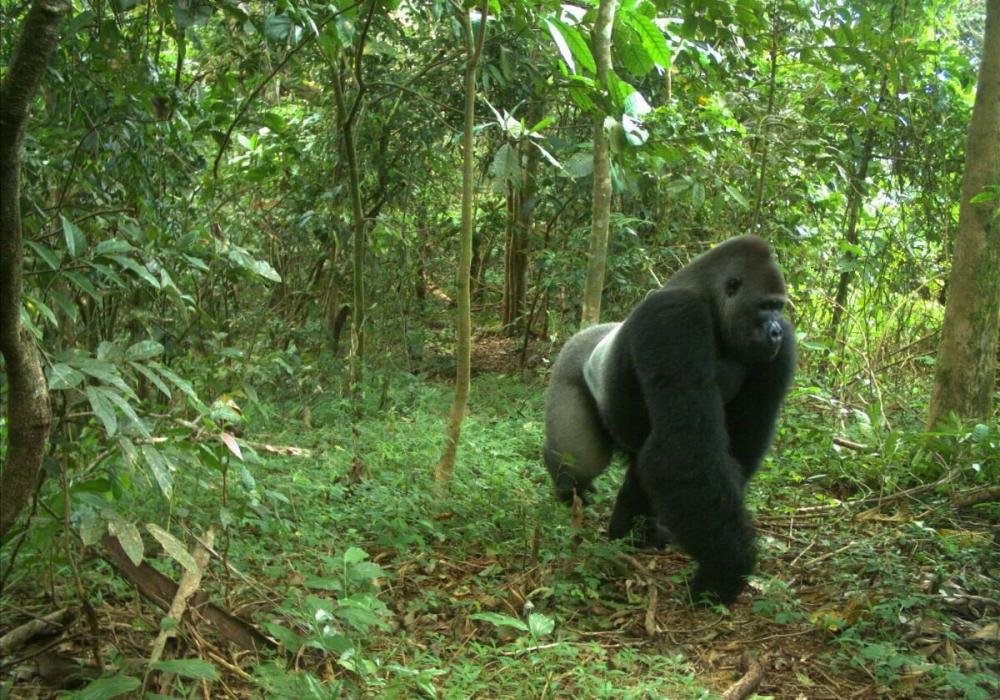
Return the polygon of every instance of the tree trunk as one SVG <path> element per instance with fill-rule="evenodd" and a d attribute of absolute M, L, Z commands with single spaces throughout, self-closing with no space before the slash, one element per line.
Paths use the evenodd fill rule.
<path fill-rule="evenodd" d="M 357 119 L 366 90 L 362 68 L 362 58 L 376 3 L 370 0 L 361 30 L 353 48 L 353 74 L 357 89 L 353 102 L 348 107 L 345 99 L 344 78 L 347 68 L 346 61 L 341 60 L 339 72 L 334 75 L 334 90 L 348 175 L 352 215 L 353 241 L 352 259 L 353 305 L 351 320 L 351 345 L 350 382 L 353 393 L 360 391 L 365 350 L 363 328 L 366 316 L 366 304 L 364 282 L 364 264 L 366 248 L 366 219 L 361 198 L 359 168 L 356 149 L 355 130 Z"/>
<path fill-rule="evenodd" d="M 996 377 L 996 352 L 1000 303 L 1000 205 L 996 188 L 986 202 L 972 203 L 973 198 L 1000 184 L 1000 0 L 988 0 L 986 22 L 976 98 L 967 136 L 965 167 L 953 264 L 948 283 L 948 295 L 927 424 L 930 429 L 952 411 L 962 418 L 985 419 L 990 415 Z"/>
<path fill-rule="evenodd" d="M 502 323 L 508 335 L 517 336 L 523 323 L 528 257 L 530 249 L 530 232 L 533 225 L 537 191 L 536 175 L 539 158 L 538 148 L 525 139 L 520 146 L 524 155 L 522 163 L 521 180 L 512 197 L 512 210 L 510 214 L 510 230 L 506 249 Z M 537 123 L 542 117 L 542 102 L 535 102 L 525 117 L 529 124 Z"/>
<path fill-rule="evenodd" d="M 20 322 L 23 256 L 21 223 L 19 206 L 20 150 L 30 106 L 59 38 L 58 27 L 70 4 L 64 0 L 36 0 L 26 16 L 17 45 L 0 88 L 0 350 L 5 362 L 8 405 L 7 433 L 8 443 L 0 477 L 0 537 L 4 536 L 35 493 L 51 421 L 51 412 L 41 360 L 33 338 Z"/>
<path fill-rule="evenodd" d="M 609 143 L 604 131 L 604 113 L 595 115 L 593 139 L 593 204 L 587 275 L 583 297 L 581 327 L 599 323 L 601 302 L 606 267 L 611 196 L 610 155 Z M 611 37 L 617 0 L 601 0 L 591 39 L 592 50 L 596 65 L 598 83 L 602 88 L 607 89 L 607 79 L 611 64 Z"/>
<path fill-rule="evenodd" d="M 879 113 L 887 95 L 888 75 L 883 72 L 879 94 L 874 112 L 870 116 L 857 166 L 849 182 L 849 188 L 844 239 L 847 244 L 853 247 L 858 244 L 858 224 L 860 213 L 865 201 L 867 172 L 872 158 L 877 128 L 874 119 Z M 836 290 L 830 327 L 830 337 L 835 339 L 839 337 L 841 324 L 847 303 L 850 283 L 853 271 L 849 267 L 841 272 Z M 848 257 L 853 259 L 853 253 L 848 253 Z"/>
<path fill-rule="evenodd" d="M 466 62 L 464 78 L 465 107 L 464 112 L 462 214 L 458 268 L 457 304 L 458 308 L 457 330 L 455 395 L 450 409 L 446 431 L 444 451 L 434 471 L 434 479 L 440 483 L 449 482 L 453 473 L 462 424 L 469 396 L 471 360 L 471 308 L 470 275 L 474 218 L 474 172 L 475 158 L 473 136 L 475 113 L 476 83 L 477 68 L 483 45 L 489 5 L 488 0 L 483 0 L 480 9 L 480 25 L 474 46 L 470 18 L 466 11 L 461 17 L 465 36 Z"/>
<path fill-rule="evenodd" d="M 771 41 L 769 53 L 769 64 L 768 93 L 766 110 L 760 124 L 758 134 L 753 143 L 751 150 L 751 157 L 756 156 L 759 150 L 759 162 L 752 214 L 748 232 L 759 235 L 764 235 L 759 229 L 763 202 L 764 185 L 766 178 L 770 140 L 768 131 L 773 115 L 776 89 L 777 63 L 779 44 L 779 39 L 785 36 L 785 23 L 781 21 L 777 11 L 773 7 L 770 12 L 771 18 Z"/>

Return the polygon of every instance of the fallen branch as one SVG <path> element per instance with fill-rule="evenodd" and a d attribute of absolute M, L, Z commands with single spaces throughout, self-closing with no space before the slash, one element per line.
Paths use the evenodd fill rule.
<path fill-rule="evenodd" d="M 723 700 L 744 700 L 757 690 L 763 678 L 764 670 L 761 664 L 748 652 L 744 652 L 740 660 L 740 670 L 743 674 L 741 678 L 727 689 L 722 695 Z"/>
<path fill-rule="evenodd" d="M 0 656 L 8 658 L 12 651 L 22 646 L 39 634 L 52 631 L 66 619 L 70 613 L 68 608 L 63 608 L 39 618 L 33 619 L 17 627 L 0 637 Z"/>
<path fill-rule="evenodd" d="M 793 514 L 798 518 L 812 513 L 821 513 L 836 510 L 873 504 L 877 507 L 925 492 L 936 488 L 951 481 L 956 475 L 956 471 L 949 471 L 936 481 L 926 484 L 922 484 L 894 493 L 868 497 L 860 499 L 840 501 L 834 504 L 801 507 L 795 510 Z"/>
<path fill-rule="evenodd" d="M 957 508 L 968 507 L 982 503 L 1000 500 L 1000 486 L 995 486 L 991 487 L 984 487 L 954 494 L 951 500 L 952 504 Z"/>
<path fill-rule="evenodd" d="M 644 620 L 644 627 L 647 637 L 652 638 L 656 637 L 657 633 L 656 614 L 658 606 L 658 589 L 655 584 L 651 584 L 648 587 L 649 594 L 648 603 Z"/>
<path fill-rule="evenodd" d="M 853 450 L 862 451 L 869 449 L 867 445 L 851 441 L 846 438 L 835 436 L 832 440 L 833 444 Z"/>
<path fill-rule="evenodd" d="M 138 566 L 134 565 L 116 538 L 107 534 L 102 541 L 105 559 L 136 587 L 142 596 L 164 610 L 168 610 L 178 591 L 178 584 L 144 562 Z M 210 602 L 206 593 L 200 591 L 193 594 L 189 607 L 214 626 L 221 635 L 231 642 L 244 649 L 255 650 L 276 647 L 275 643 L 256 629 L 253 625 L 238 618 L 219 606 Z"/>

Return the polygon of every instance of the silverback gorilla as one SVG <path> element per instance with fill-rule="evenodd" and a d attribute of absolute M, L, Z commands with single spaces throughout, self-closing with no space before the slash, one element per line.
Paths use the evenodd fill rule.
<path fill-rule="evenodd" d="M 785 285 L 767 243 L 753 235 L 728 240 L 695 259 L 637 305 L 623 323 L 606 323 L 588 328 L 573 336 L 562 349 L 552 371 L 546 407 L 544 459 L 558 496 L 567 503 L 591 490 L 591 482 L 607 467 L 615 446 L 628 455 L 628 466 L 609 525 L 610 538 L 625 537 L 641 516 L 647 516 L 647 540 L 662 545 L 672 538 L 699 563 L 690 585 L 693 600 L 715 599 L 729 606 L 741 592 L 755 562 L 754 531 L 743 503 L 745 488 L 771 442 L 781 404 L 793 375 L 795 359 L 794 330 L 781 313 L 786 301 Z"/>

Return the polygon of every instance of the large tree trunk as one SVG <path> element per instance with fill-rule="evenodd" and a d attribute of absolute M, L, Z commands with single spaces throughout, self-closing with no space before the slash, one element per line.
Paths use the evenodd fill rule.
<path fill-rule="evenodd" d="M 63 0 L 35 0 L 25 20 L 18 42 L 0 89 L 0 352 L 4 358 L 7 381 L 8 414 L 7 427 L 8 444 L 0 478 L 0 537 L 4 536 L 35 492 L 51 420 L 46 383 L 38 351 L 31 336 L 20 322 L 23 255 L 19 204 L 20 148 L 31 103 L 59 37 L 57 27 L 70 5 Z"/>
<path fill-rule="evenodd" d="M 610 155 L 610 146 L 604 131 L 604 115 L 600 113 L 595 116 L 593 139 L 593 205 L 587 276 L 584 290 L 581 328 L 599 323 L 601 302 L 606 267 L 611 196 Z M 596 66 L 598 84 L 606 89 L 608 72 L 611 65 L 611 39 L 617 0 L 601 0 L 591 39 L 592 50 Z"/>
<path fill-rule="evenodd" d="M 476 76 L 484 39 L 489 5 L 488 0 L 483 0 L 480 9 L 480 24 L 478 34 L 474 45 L 470 18 L 467 13 L 462 15 L 465 38 L 466 60 L 464 80 L 465 108 L 464 112 L 462 209 L 458 273 L 457 306 L 458 304 L 455 393 L 448 419 L 443 453 L 434 471 L 434 479 L 442 484 L 448 482 L 452 477 L 462 425 L 470 389 L 471 359 L 471 307 L 470 272 L 472 253 L 472 237 L 474 222 L 474 169 L 475 159 L 473 133 L 475 116 Z"/>
<path fill-rule="evenodd" d="M 967 137 L 965 169 L 960 202 L 959 223 L 953 263 L 948 283 L 948 297 L 927 424 L 932 429 L 945 416 L 952 412 L 963 418 L 986 418 L 991 413 L 991 400 L 995 389 L 1000 291 L 1000 215 L 996 189 L 986 202 L 972 203 L 973 198 L 984 193 L 987 187 L 1000 185 L 1000 0 L 989 0 L 977 92 Z"/>

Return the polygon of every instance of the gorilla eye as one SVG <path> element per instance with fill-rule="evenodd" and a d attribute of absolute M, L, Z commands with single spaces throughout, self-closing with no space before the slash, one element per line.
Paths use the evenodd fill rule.
<path fill-rule="evenodd" d="M 725 292 L 727 296 L 731 296 L 735 295 L 740 288 L 742 284 L 742 280 L 738 277 L 731 277 L 726 281 L 725 286 Z"/>

